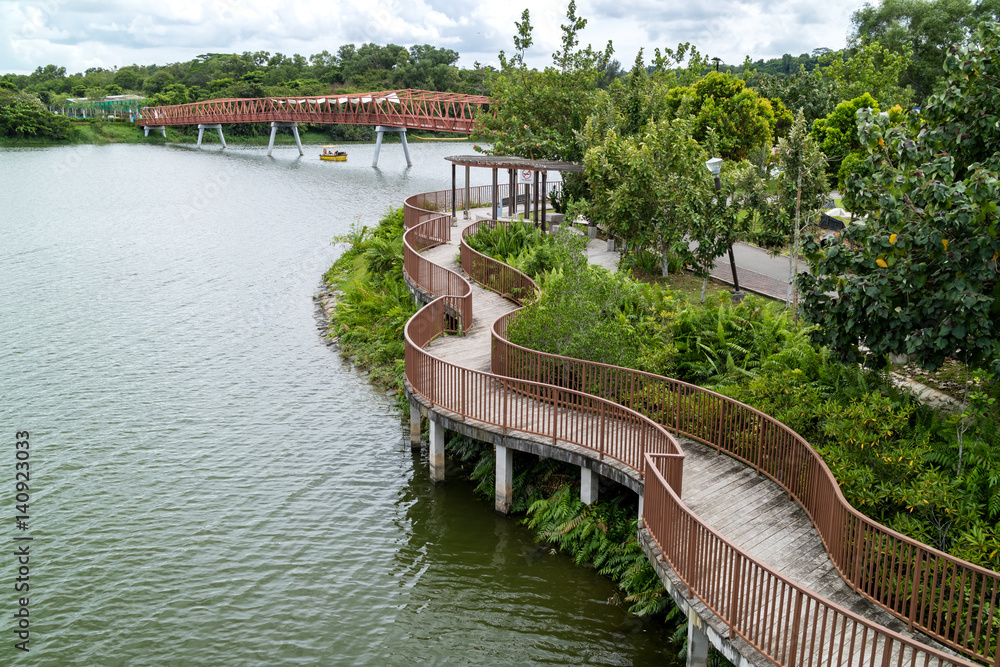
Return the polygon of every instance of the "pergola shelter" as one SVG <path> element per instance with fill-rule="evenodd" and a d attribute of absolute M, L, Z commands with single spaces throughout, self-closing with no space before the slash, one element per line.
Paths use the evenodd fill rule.
<path fill-rule="evenodd" d="M 517 191 L 519 181 L 525 186 L 524 211 L 526 220 L 531 213 L 535 225 L 541 224 L 541 230 L 546 231 L 546 196 L 548 185 L 547 176 L 549 171 L 564 172 L 584 172 L 584 166 L 578 163 L 504 156 L 464 155 L 444 158 L 452 163 L 452 202 L 457 202 L 457 168 L 460 164 L 465 167 L 465 187 L 464 208 L 466 220 L 469 216 L 470 188 L 470 168 L 475 167 L 492 169 L 492 178 L 491 217 L 495 222 L 502 213 L 502 206 L 499 191 L 498 172 L 502 169 L 507 169 L 509 182 L 508 216 L 512 217 L 516 213 L 518 200 Z M 457 207 L 453 207 L 453 218 L 457 217 Z"/>

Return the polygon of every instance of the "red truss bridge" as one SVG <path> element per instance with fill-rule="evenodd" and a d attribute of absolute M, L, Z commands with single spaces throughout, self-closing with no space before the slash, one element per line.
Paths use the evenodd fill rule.
<path fill-rule="evenodd" d="M 165 126 L 195 125 L 199 127 L 199 147 L 206 129 L 216 129 L 225 148 L 222 124 L 271 123 L 271 135 L 268 154 L 272 151 L 276 129 L 291 128 L 296 140 L 300 153 L 304 155 L 297 129 L 297 123 L 374 125 L 378 134 L 373 167 L 377 162 L 383 132 L 397 132 L 401 137 L 409 166 L 410 162 L 405 136 L 406 129 L 470 134 L 474 128 L 476 111 L 489 106 L 489 97 L 411 89 L 306 97 L 278 97 L 210 100 L 186 104 L 143 108 L 136 124 L 145 128 L 147 137 L 150 130 L 160 130 L 165 134 Z"/>

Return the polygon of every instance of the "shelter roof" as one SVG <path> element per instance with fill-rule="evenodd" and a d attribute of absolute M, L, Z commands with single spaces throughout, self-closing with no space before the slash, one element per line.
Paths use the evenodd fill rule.
<path fill-rule="evenodd" d="M 508 156 L 475 155 L 447 156 L 445 159 L 455 164 L 466 166 L 489 168 L 520 169 L 528 169 L 535 171 L 584 172 L 584 165 L 580 163 L 525 158 Z"/>

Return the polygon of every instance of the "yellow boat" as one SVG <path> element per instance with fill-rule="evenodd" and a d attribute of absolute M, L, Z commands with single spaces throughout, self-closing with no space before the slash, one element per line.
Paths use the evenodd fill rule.
<path fill-rule="evenodd" d="M 343 162 L 347 161 L 347 152 L 343 151 L 337 150 L 336 146 L 323 146 L 321 156 L 320 154 L 320 159 L 326 161 L 334 161 Z"/>

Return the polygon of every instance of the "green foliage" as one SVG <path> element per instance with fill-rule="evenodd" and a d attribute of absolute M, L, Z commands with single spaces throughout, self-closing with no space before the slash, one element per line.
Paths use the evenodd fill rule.
<path fill-rule="evenodd" d="M 662 120 L 646 124 L 640 134 L 632 136 L 620 135 L 614 126 L 602 132 L 591 122 L 585 132 L 589 142 L 598 142 L 588 149 L 585 159 L 586 175 L 592 194 L 589 218 L 593 223 L 606 226 L 610 234 L 625 239 L 630 250 L 652 250 L 661 256 L 665 276 L 670 262 L 679 257 L 682 264 L 694 264 L 696 272 L 705 273 L 721 252 L 711 240 L 714 218 L 709 210 L 715 195 L 710 174 L 704 165 L 707 155 L 691 135 L 691 124 L 684 120 Z M 688 238 L 702 241 L 695 252 L 683 241 Z"/>
<path fill-rule="evenodd" d="M 894 53 L 901 54 L 912 48 L 914 56 L 900 76 L 900 85 L 913 87 L 916 91 L 917 102 L 921 103 L 933 93 L 943 90 L 945 77 L 941 65 L 949 48 L 954 44 L 965 42 L 981 21 L 1000 19 L 1000 5 L 994 0 L 882 0 L 878 3 L 867 2 L 851 16 L 854 31 L 850 38 L 853 47 L 877 44 Z"/>
<path fill-rule="evenodd" d="M 818 142 L 820 150 L 829 158 L 831 173 L 837 173 L 841 162 L 853 151 L 859 151 L 862 147 L 857 125 L 857 113 L 859 109 L 870 108 L 875 115 L 879 113 L 879 104 L 870 94 L 865 93 L 858 97 L 840 103 L 827 117 L 814 121 L 811 132 L 812 137 Z"/>
<path fill-rule="evenodd" d="M 619 584 L 626 596 L 625 601 L 631 604 L 629 611 L 637 616 L 656 616 L 668 614 L 668 618 L 677 618 L 679 613 L 642 550 L 637 540 L 637 523 L 634 506 L 623 503 L 621 496 L 587 506 L 578 499 L 578 487 L 565 485 L 549 497 L 537 500 L 529 507 L 527 523 L 542 539 L 572 556 L 577 564 L 590 565 Z"/>
<path fill-rule="evenodd" d="M 851 100 L 867 93 L 887 106 L 907 106 L 913 94 L 911 87 L 900 87 L 899 83 L 902 72 L 912 65 L 912 51 L 909 45 L 902 45 L 902 51 L 895 52 L 876 43 L 867 43 L 848 57 L 831 57 L 828 67 L 823 70 L 823 76 L 833 81 L 835 94 L 839 99 Z"/>
<path fill-rule="evenodd" d="M 752 295 L 735 305 L 726 293 L 704 307 L 689 307 L 678 311 L 673 327 L 673 342 L 676 349 L 675 363 L 678 378 L 689 382 L 700 383 L 705 382 L 724 383 L 754 377 L 767 358 L 793 347 L 809 347 L 803 327 L 795 325 L 789 312 Z"/>
<path fill-rule="evenodd" d="M 393 389 L 401 406 L 404 401 L 403 392 L 404 351 L 403 326 L 416 311 L 412 297 L 402 278 L 402 243 L 403 217 L 402 208 L 388 211 L 374 230 L 353 227 L 347 236 L 335 238 L 334 243 L 348 244 L 348 248 L 324 276 L 325 281 L 341 291 L 331 321 L 331 336 L 336 337 L 342 354 L 352 357 L 359 366 L 370 370 L 372 380 L 378 385 Z"/>
<path fill-rule="evenodd" d="M 846 360 L 858 360 L 860 342 L 869 349 L 876 364 L 892 353 L 904 353 L 931 370 L 951 355 L 972 365 L 1000 371 L 1000 283 L 997 265 L 1000 249 L 998 202 L 1000 198 L 1000 65 L 994 55 L 1000 48 L 1000 26 L 992 24 L 982 27 L 978 46 L 955 49 L 946 62 L 950 86 L 944 94 L 933 97 L 921 117 L 913 114 L 910 127 L 895 126 L 889 117 L 862 112 L 860 137 L 871 154 L 865 161 L 873 176 L 864 181 L 859 173 L 850 177 L 848 187 L 861 209 L 870 213 L 867 224 L 850 225 L 839 241 L 825 249 L 806 243 L 813 264 L 811 275 L 799 274 L 807 316 L 820 325 L 815 339 L 831 346 Z"/>
<path fill-rule="evenodd" d="M 9 87 L 0 88 L 0 138 L 6 137 L 23 139 L 28 138 L 63 140 L 70 138 L 74 131 L 72 124 L 68 119 L 51 113 L 29 95 L 11 90 Z"/>
<path fill-rule="evenodd" d="M 745 160 L 756 147 L 771 147 L 778 121 L 770 100 L 747 88 L 744 81 L 726 73 L 711 72 L 692 86 L 672 89 L 669 94 L 668 107 L 675 117 L 683 117 L 690 114 L 693 122 L 693 137 L 704 144 L 714 132 L 717 151 L 722 158 L 733 160 Z M 786 116 L 787 109 L 781 108 L 780 113 L 785 116 L 784 121 L 791 120 Z"/>
<path fill-rule="evenodd" d="M 509 339 L 513 342 L 546 352 L 606 363 L 625 365 L 632 363 L 640 356 L 642 341 L 631 307 L 634 290 L 625 279 L 598 267 L 586 266 L 578 270 L 570 270 L 553 274 L 546 280 L 539 301 L 521 311 L 508 328 Z"/>
<path fill-rule="evenodd" d="M 490 110 L 479 113 L 479 126 L 474 138 L 493 145 L 488 151 L 492 154 L 571 161 L 581 161 L 584 150 L 577 135 L 593 108 L 599 83 L 612 53 L 610 42 L 604 52 L 596 52 L 589 46 L 577 49 L 578 33 L 587 22 L 575 15 L 575 2 L 571 0 L 567 12 L 567 24 L 563 25 L 562 49 L 553 54 L 553 65 L 540 71 L 527 69 L 522 55 L 533 41 L 529 10 L 524 11 L 514 39 L 515 53 L 509 60 L 501 50 L 499 72 L 488 80 L 488 94 L 494 102 Z M 568 188 L 573 186 L 571 177 L 567 182 Z"/>

